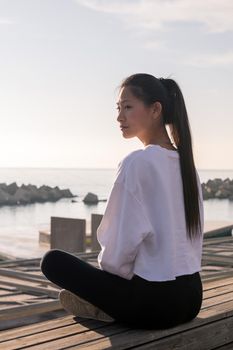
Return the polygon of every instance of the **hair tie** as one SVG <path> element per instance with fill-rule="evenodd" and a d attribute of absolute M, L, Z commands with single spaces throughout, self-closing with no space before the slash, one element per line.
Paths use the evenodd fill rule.
<path fill-rule="evenodd" d="M 165 88 L 167 92 L 169 97 L 172 98 L 176 99 L 175 98 L 177 97 L 177 93 L 178 92 L 174 91 L 173 85 L 172 87 L 169 83 L 169 79 L 164 78 L 160 77 L 162 78 L 159 78 L 159 80 L 161 83 Z"/>

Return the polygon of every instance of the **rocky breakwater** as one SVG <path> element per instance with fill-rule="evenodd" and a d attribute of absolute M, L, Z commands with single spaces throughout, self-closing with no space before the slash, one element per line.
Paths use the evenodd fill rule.
<path fill-rule="evenodd" d="M 100 202 L 105 202 L 108 200 L 106 199 L 99 199 L 97 195 L 93 193 L 89 192 L 88 192 L 86 196 L 84 197 L 83 202 L 88 205 L 98 204 Z"/>
<path fill-rule="evenodd" d="M 62 198 L 70 198 L 75 197 L 69 189 L 59 189 L 59 187 L 53 187 L 42 185 L 44 186 L 39 187 L 30 184 L 28 185 L 22 185 L 19 187 L 15 182 L 8 185 L 5 183 L 0 183 L 0 206 L 7 205 L 23 205 L 35 203 L 53 202 L 57 201 Z"/>
<path fill-rule="evenodd" d="M 219 178 L 213 180 L 209 180 L 205 183 L 202 183 L 202 188 L 203 196 L 204 200 L 209 199 L 228 199 L 232 201 L 233 201 L 233 181 L 228 178 L 224 180 L 223 180 Z"/>

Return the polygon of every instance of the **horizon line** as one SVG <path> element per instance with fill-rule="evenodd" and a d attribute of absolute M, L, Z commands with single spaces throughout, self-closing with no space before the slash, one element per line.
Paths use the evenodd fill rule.
<path fill-rule="evenodd" d="M 3 169 L 7 169 L 11 170 L 16 169 L 34 169 L 55 170 L 115 170 L 118 168 L 116 167 L 48 167 L 44 166 L 40 167 L 36 166 L 37 167 L 25 166 L 9 166 L 3 167 L 5 166 L 0 166 L 0 170 Z M 198 171 L 233 171 L 233 169 L 221 168 L 197 168 Z"/>

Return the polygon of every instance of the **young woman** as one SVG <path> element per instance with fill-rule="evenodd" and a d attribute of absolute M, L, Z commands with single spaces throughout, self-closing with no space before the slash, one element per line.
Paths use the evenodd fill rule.
<path fill-rule="evenodd" d="M 134 327 L 151 328 L 168 328 L 192 320 L 199 312 L 202 301 L 202 286 L 199 273 L 201 266 L 203 222 L 203 206 L 200 182 L 194 164 L 189 123 L 183 96 L 176 82 L 171 79 L 158 79 L 148 74 L 135 74 L 125 79 L 121 85 L 117 104 L 118 114 L 117 119 L 124 138 L 136 137 L 143 143 L 143 148 L 131 153 L 123 159 L 119 166 L 118 171 L 103 218 L 97 232 L 97 236 L 102 249 L 98 257 L 100 269 L 94 267 L 72 255 L 59 250 L 51 250 L 43 258 L 41 268 L 46 277 L 64 289 L 60 294 L 60 300 L 65 309 L 77 316 L 95 318 L 106 321 L 117 321 L 124 322 Z"/>

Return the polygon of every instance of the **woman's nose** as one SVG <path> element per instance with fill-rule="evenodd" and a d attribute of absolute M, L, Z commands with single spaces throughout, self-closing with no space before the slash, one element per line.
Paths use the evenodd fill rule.
<path fill-rule="evenodd" d="M 117 119 L 118 123 L 119 122 L 123 120 L 124 120 L 124 116 L 122 112 L 123 111 L 119 111 Z"/>

